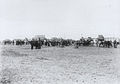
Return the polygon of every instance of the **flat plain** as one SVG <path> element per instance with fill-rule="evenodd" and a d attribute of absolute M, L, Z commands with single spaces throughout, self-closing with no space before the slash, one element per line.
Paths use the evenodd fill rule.
<path fill-rule="evenodd" d="M 120 84 L 120 46 L 117 47 L 119 48 L 109 48 L 89 47 L 80 47 L 76 49 L 72 46 L 67 47 L 63 48 L 57 47 L 42 47 L 42 49 L 37 49 L 31 50 L 29 45 L 20 46 L 6 45 L 0 45 L 0 84 Z"/>

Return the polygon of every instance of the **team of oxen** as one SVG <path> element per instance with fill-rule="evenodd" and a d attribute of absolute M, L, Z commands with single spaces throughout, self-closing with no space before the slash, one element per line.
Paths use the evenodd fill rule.
<path fill-rule="evenodd" d="M 28 40 L 26 37 L 24 40 L 19 39 L 11 40 L 13 41 L 6 39 L 8 40 L 4 40 L 3 43 L 5 45 L 9 44 L 16 45 L 22 45 L 20 46 L 25 45 L 31 45 L 31 49 L 35 48 L 36 49 L 41 49 L 42 46 L 49 46 L 47 47 L 53 46 L 57 46 L 62 47 L 71 45 L 75 42 L 74 41 L 70 39 L 64 40 L 66 39 L 56 39 L 58 38 L 50 39 L 44 39 L 36 38 L 38 39 L 34 38 L 36 39 L 32 38 L 32 40 Z"/>
<path fill-rule="evenodd" d="M 91 46 L 104 47 L 108 48 L 112 47 L 117 48 L 117 45 L 120 43 L 115 40 L 113 41 L 109 40 L 105 40 L 105 38 L 101 35 L 102 36 L 98 36 L 98 38 L 94 39 L 90 37 L 86 38 L 83 38 L 83 37 L 79 40 L 65 39 L 60 38 L 58 39 L 59 38 L 48 39 L 44 38 L 46 39 L 36 38 L 38 39 L 34 38 L 33 38 L 30 40 L 26 38 L 23 40 L 19 39 L 15 39 L 11 41 L 11 40 L 8 39 L 3 41 L 4 45 L 10 44 L 15 45 L 31 45 L 31 49 L 35 49 L 33 48 L 37 49 L 41 49 L 42 46 L 49 46 L 47 47 L 53 46 L 57 46 L 62 47 L 62 48 L 66 46 L 70 46 L 74 45 L 75 48 L 79 48 L 81 46 Z"/>

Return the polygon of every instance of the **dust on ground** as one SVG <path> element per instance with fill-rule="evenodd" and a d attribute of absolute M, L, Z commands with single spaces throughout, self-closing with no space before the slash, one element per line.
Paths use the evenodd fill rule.
<path fill-rule="evenodd" d="M 1 51 L 0 54 L 0 84 L 120 84 L 120 47 L 118 48 L 108 48 L 88 47 L 81 47 L 78 49 L 76 49 L 73 47 L 72 46 L 63 48 L 55 47 L 45 47 L 40 50 L 39 49 L 35 50 L 31 50 L 30 47 L 31 46 L 19 46 L 5 45 L 7 46 L 0 45 L 1 49 L 0 50 Z"/>

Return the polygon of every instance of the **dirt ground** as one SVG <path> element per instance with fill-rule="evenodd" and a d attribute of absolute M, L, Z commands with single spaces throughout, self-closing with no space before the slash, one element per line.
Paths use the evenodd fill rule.
<path fill-rule="evenodd" d="M 30 50 L 30 46 L 20 46 L 4 45 L 6 46 L 0 45 L 0 84 L 120 84 L 120 47 L 115 49 L 116 48 L 108 48 L 88 47 L 80 47 L 79 49 L 75 49 L 75 48 L 71 46 L 71 47 L 60 48 L 58 47 L 45 47 L 40 50 L 39 49 L 35 50 Z"/>

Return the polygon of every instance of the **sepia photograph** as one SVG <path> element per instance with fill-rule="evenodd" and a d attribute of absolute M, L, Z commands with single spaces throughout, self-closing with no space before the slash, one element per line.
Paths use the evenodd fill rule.
<path fill-rule="evenodd" d="M 120 84 L 120 0 L 0 0 L 0 84 Z"/>

